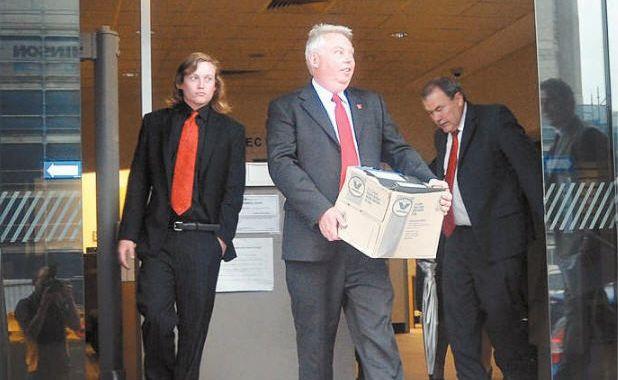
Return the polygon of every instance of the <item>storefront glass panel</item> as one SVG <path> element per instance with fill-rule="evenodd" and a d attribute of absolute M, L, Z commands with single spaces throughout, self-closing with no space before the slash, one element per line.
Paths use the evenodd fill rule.
<path fill-rule="evenodd" d="M 65 0 L 28 2 L 13 0 L 1 0 L 0 5 L 0 270 L 1 274 L 0 303 L 0 379 L 82 379 L 86 377 L 84 344 L 85 328 L 82 246 L 81 162 L 79 35 L 79 1 Z"/>
<path fill-rule="evenodd" d="M 614 144 L 612 140 L 616 133 L 616 126 L 612 122 L 612 111 L 609 61 L 610 47 L 615 41 L 607 42 L 608 15 L 605 1 L 571 0 L 567 1 L 539 0 L 536 4 L 537 36 L 542 122 L 542 146 L 544 157 L 544 168 L 548 285 L 552 379 L 616 379 L 616 254 Z"/>

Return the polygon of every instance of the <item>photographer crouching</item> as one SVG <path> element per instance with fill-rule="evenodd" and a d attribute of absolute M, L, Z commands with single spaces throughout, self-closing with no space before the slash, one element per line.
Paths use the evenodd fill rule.
<path fill-rule="evenodd" d="M 78 311 L 73 298 L 71 285 L 63 281 L 56 279 L 56 266 L 46 266 L 39 269 L 33 280 L 35 291 L 27 297 L 19 301 L 15 310 L 15 316 L 26 338 L 26 363 L 29 375 L 29 379 L 64 380 L 69 378 L 70 363 L 65 331 L 67 327 L 77 332 L 80 328 L 80 320 Z"/>

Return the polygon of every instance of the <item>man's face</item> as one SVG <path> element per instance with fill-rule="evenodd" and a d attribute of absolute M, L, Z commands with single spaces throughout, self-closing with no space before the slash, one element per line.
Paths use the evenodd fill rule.
<path fill-rule="evenodd" d="M 569 112 L 564 104 L 560 104 L 559 100 L 554 97 L 551 97 L 544 89 L 541 93 L 541 107 L 543 114 L 551 124 L 554 127 L 559 129 L 564 126 L 568 124 L 572 119 L 573 115 Z"/>
<path fill-rule="evenodd" d="M 321 85 L 333 93 L 345 90 L 348 86 L 353 76 L 355 65 L 353 45 L 345 36 L 339 33 L 330 33 L 323 35 L 323 42 L 321 46 L 310 58 L 310 63 L 313 69 L 313 78 Z"/>
<path fill-rule="evenodd" d="M 202 61 L 197 64 L 195 72 L 185 75 L 183 79 L 183 83 L 177 87 L 183 91 L 183 99 L 192 109 L 196 110 L 208 104 L 211 100 L 214 94 L 216 87 L 215 74 L 216 76 L 216 68 L 212 63 Z"/>
<path fill-rule="evenodd" d="M 463 114 L 464 104 L 464 99 L 462 94 L 458 92 L 454 95 L 453 99 L 449 98 L 441 89 L 435 88 L 427 97 L 423 99 L 423 105 L 427 113 L 434 123 L 439 128 L 445 133 L 452 133 L 459 127 L 460 121 Z"/>
<path fill-rule="evenodd" d="M 37 271 L 37 273 L 34 279 L 34 285 L 36 290 L 40 291 L 45 280 L 47 280 L 49 271 L 47 267 L 43 267 Z"/>

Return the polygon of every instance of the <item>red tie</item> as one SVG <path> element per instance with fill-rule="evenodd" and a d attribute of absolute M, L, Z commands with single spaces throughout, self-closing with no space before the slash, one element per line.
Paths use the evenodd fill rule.
<path fill-rule="evenodd" d="M 191 207 L 193 189 L 198 140 L 198 126 L 195 120 L 198 114 L 195 110 L 184 123 L 179 143 L 177 152 L 172 184 L 171 199 L 171 205 L 176 214 L 181 215 Z"/>
<path fill-rule="evenodd" d="M 355 145 L 350 123 L 347 114 L 340 98 L 337 94 L 333 94 L 332 101 L 335 101 L 335 115 L 341 152 L 341 169 L 339 189 L 342 187 L 345 180 L 347 168 L 349 166 L 359 166 L 359 160 Z"/>
<path fill-rule="evenodd" d="M 458 130 L 451 133 L 452 137 L 452 144 L 449 156 L 448 164 L 445 179 L 452 194 L 455 188 L 453 187 L 457 165 L 458 159 Z M 455 223 L 453 209 L 452 205 L 447 214 L 444 218 L 443 223 L 443 231 L 446 237 L 450 237 L 455 228 Z"/>

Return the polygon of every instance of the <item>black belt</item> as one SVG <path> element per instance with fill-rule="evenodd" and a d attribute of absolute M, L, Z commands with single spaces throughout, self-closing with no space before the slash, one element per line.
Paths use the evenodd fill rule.
<path fill-rule="evenodd" d="M 220 226 L 219 224 L 209 224 L 196 222 L 192 222 L 174 221 L 170 227 L 175 231 L 215 231 L 219 230 Z"/>

